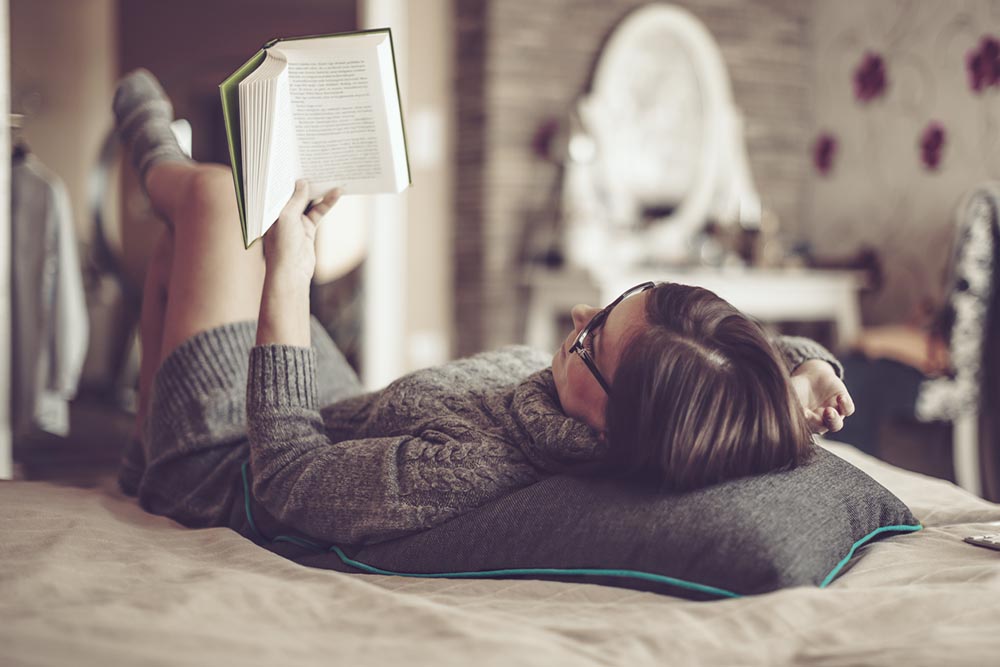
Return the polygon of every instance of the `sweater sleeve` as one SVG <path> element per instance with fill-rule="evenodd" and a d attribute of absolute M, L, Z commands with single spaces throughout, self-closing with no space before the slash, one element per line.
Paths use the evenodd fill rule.
<path fill-rule="evenodd" d="M 250 355 L 247 400 L 247 416 L 253 496 L 277 520 L 316 539 L 339 544 L 366 544 L 384 541 L 436 525 L 537 480 L 537 473 L 517 450 L 498 440 L 458 441 L 442 433 L 428 429 L 419 434 L 337 441 L 330 440 L 318 407 L 316 385 L 315 353 L 310 349 L 276 345 L 253 347 Z"/>
<path fill-rule="evenodd" d="M 823 346 L 809 338 L 793 336 L 776 336 L 771 342 L 784 358 L 790 373 L 807 360 L 819 359 L 826 361 L 832 365 L 840 378 L 843 379 L 844 373 L 843 367 L 837 358 Z"/>

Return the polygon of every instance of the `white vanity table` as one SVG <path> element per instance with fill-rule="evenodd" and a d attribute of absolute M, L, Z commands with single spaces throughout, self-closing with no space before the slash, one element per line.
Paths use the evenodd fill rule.
<path fill-rule="evenodd" d="M 554 349 L 569 332 L 561 325 L 574 305 L 582 303 L 601 307 L 632 286 L 647 280 L 675 282 L 706 287 L 747 314 L 764 323 L 791 322 L 831 322 L 836 344 L 841 345 L 855 340 L 861 330 L 859 292 L 864 285 L 862 277 L 856 272 L 800 269 L 695 268 L 634 268 L 603 277 L 583 270 L 569 269 L 559 271 L 541 270 L 527 274 L 525 281 L 529 296 L 525 342 L 540 349 Z"/>

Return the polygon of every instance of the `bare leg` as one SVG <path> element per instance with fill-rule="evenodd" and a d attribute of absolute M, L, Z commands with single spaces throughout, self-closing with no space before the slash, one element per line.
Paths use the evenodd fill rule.
<path fill-rule="evenodd" d="M 160 362 L 192 335 L 227 323 L 257 319 L 264 276 L 264 264 L 260 246 L 244 250 L 231 172 L 228 168 L 215 165 L 178 162 L 161 162 L 147 172 L 145 184 L 155 209 L 168 219 L 173 230 L 173 248 L 162 334 Z"/>
<path fill-rule="evenodd" d="M 228 323 L 257 318 L 265 268 L 260 247 L 247 251 L 243 245 L 231 171 L 223 166 L 195 163 L 183 153 L 171 131 L 172 107 L 157 79 L 145 70 L 136 70 L 119 81 L 113 104 L 117 128 L 155 210 L 164 218 L 171 231 L 165 240 L 172 247 L 161 247 L 147 280 L 143 312 L 144 380 L 147 394 L 157 367 L 175 349 L 192 335 Z M 149 397 L 141 394 L 140 403 Z"/>
<path fill-rule="evenodd" d="M 139 402 L 136 418 L 136 437 L 141 438 L 143 423 L 148 412 L 153 379 L 160 363 L 163 331 L 167 299 L 167 288 L 169 279 L 173 244 L 172 234 L 169 229 L 164 229 L 146 272 L 139 324 L 140 332 L 141 362 L 139 380 Z"/>

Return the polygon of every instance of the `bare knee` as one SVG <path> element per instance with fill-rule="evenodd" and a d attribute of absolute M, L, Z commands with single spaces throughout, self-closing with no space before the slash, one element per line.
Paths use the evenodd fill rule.
<path fill-rule="evenodd" d="M 215 164 L 198 164 L 196 168 L 192 170 L 185 187 L 185 195 L 182 200 L 184 213 L 191 217 L 214 216 L 225 210 L 235 210 L 236 201 L 232 171 L 229 167 Z"/>

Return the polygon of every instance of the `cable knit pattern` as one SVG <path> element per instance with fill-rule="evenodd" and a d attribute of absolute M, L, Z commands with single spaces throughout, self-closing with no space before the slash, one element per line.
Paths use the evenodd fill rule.
<path fill-rule="evenodd" d="M 247 396 L 252 486 L 255 498 L 279 521 L 311 536 L 330 542 L 356 544 L 384 541 L 438 524 L 542 478 L 545 467 L 533 465 L 520 447 L 526 441 L 545 439 L 547 434 L 576 431 L 592 436 L 590 430 L 554 409 L 517 419 L 514 394 L 523 387 L 535 387 L 533 392 L 552 391 L 551 385 L 522 384 L 524 377 L 543 368 L 549 359 L 527 348 L 508 348 L 406 375 L 378 392 L 347 398 L 317 411 L 311 403 L 310 379 L 295 376 L 310 370 L 309 350 L 269 346 L 251 351 Z M 552 394 L 528 404 L 553 403 Z"/>
<path fill-rule="evenodd" d="M 564 415 L 559 405 L 548 356 L 526 347 L 510 347 L 409 374 L 377 392 L 348 398 L 316 411 L 314 400 L 311 351 L 269 345 L 251 351 L 248 390 L 248 416 L 254 496 L 277 519 L 309 535 L 331 542 L 355 544 L 379 542 L 436 525 L 551 474 L 569 471 L 574 465 L 593 461 L 606 450 L 591 427 Z M 825 358 L 840 367 L 823 347 L 804 339 L 785 339 L 780 345 L 792 368 L 808 358 Z"/>
<path fill-rule="evenodd" d="M 352 371 L 318 325 L 314 326 L 312 349 L 273 345 L 253 347 L 254 324 L 240 322 L 199 334 L 173 352 L 157 373 L 145 460 L 137 457 L 138 494 L 144 507 L 191 525 L 221 525 L 241 515 L 237 469 L 248 457 L 253 504 L 290 531 L 335 544 L 366 544 L 392 539 L 434 526 L 530 484 L 601 456 L 606 446 L 591 428 L 562 414 L 547 354 L 524 347 L 510 347 L 408 374 L 378 392 L 362 393 Z M 778 345 L 793 366 L 807 358 L 835 359 L 811 341 L 787 339 Z"/>
<path fill-rule="evenodd" d="M 513 429 L 515 424 L 522 434 L 521 449 L 532 464 L 548 473 L 561 473 L 569 471 L 576 465 L 595 461 L 605 454 L 607 444 L 598 438 L 598 433 L 582 422 L 566 418 L 559 405 L 551 368 L 547 368 L 531 375 L 514 390 L 509 415 Z"/>

